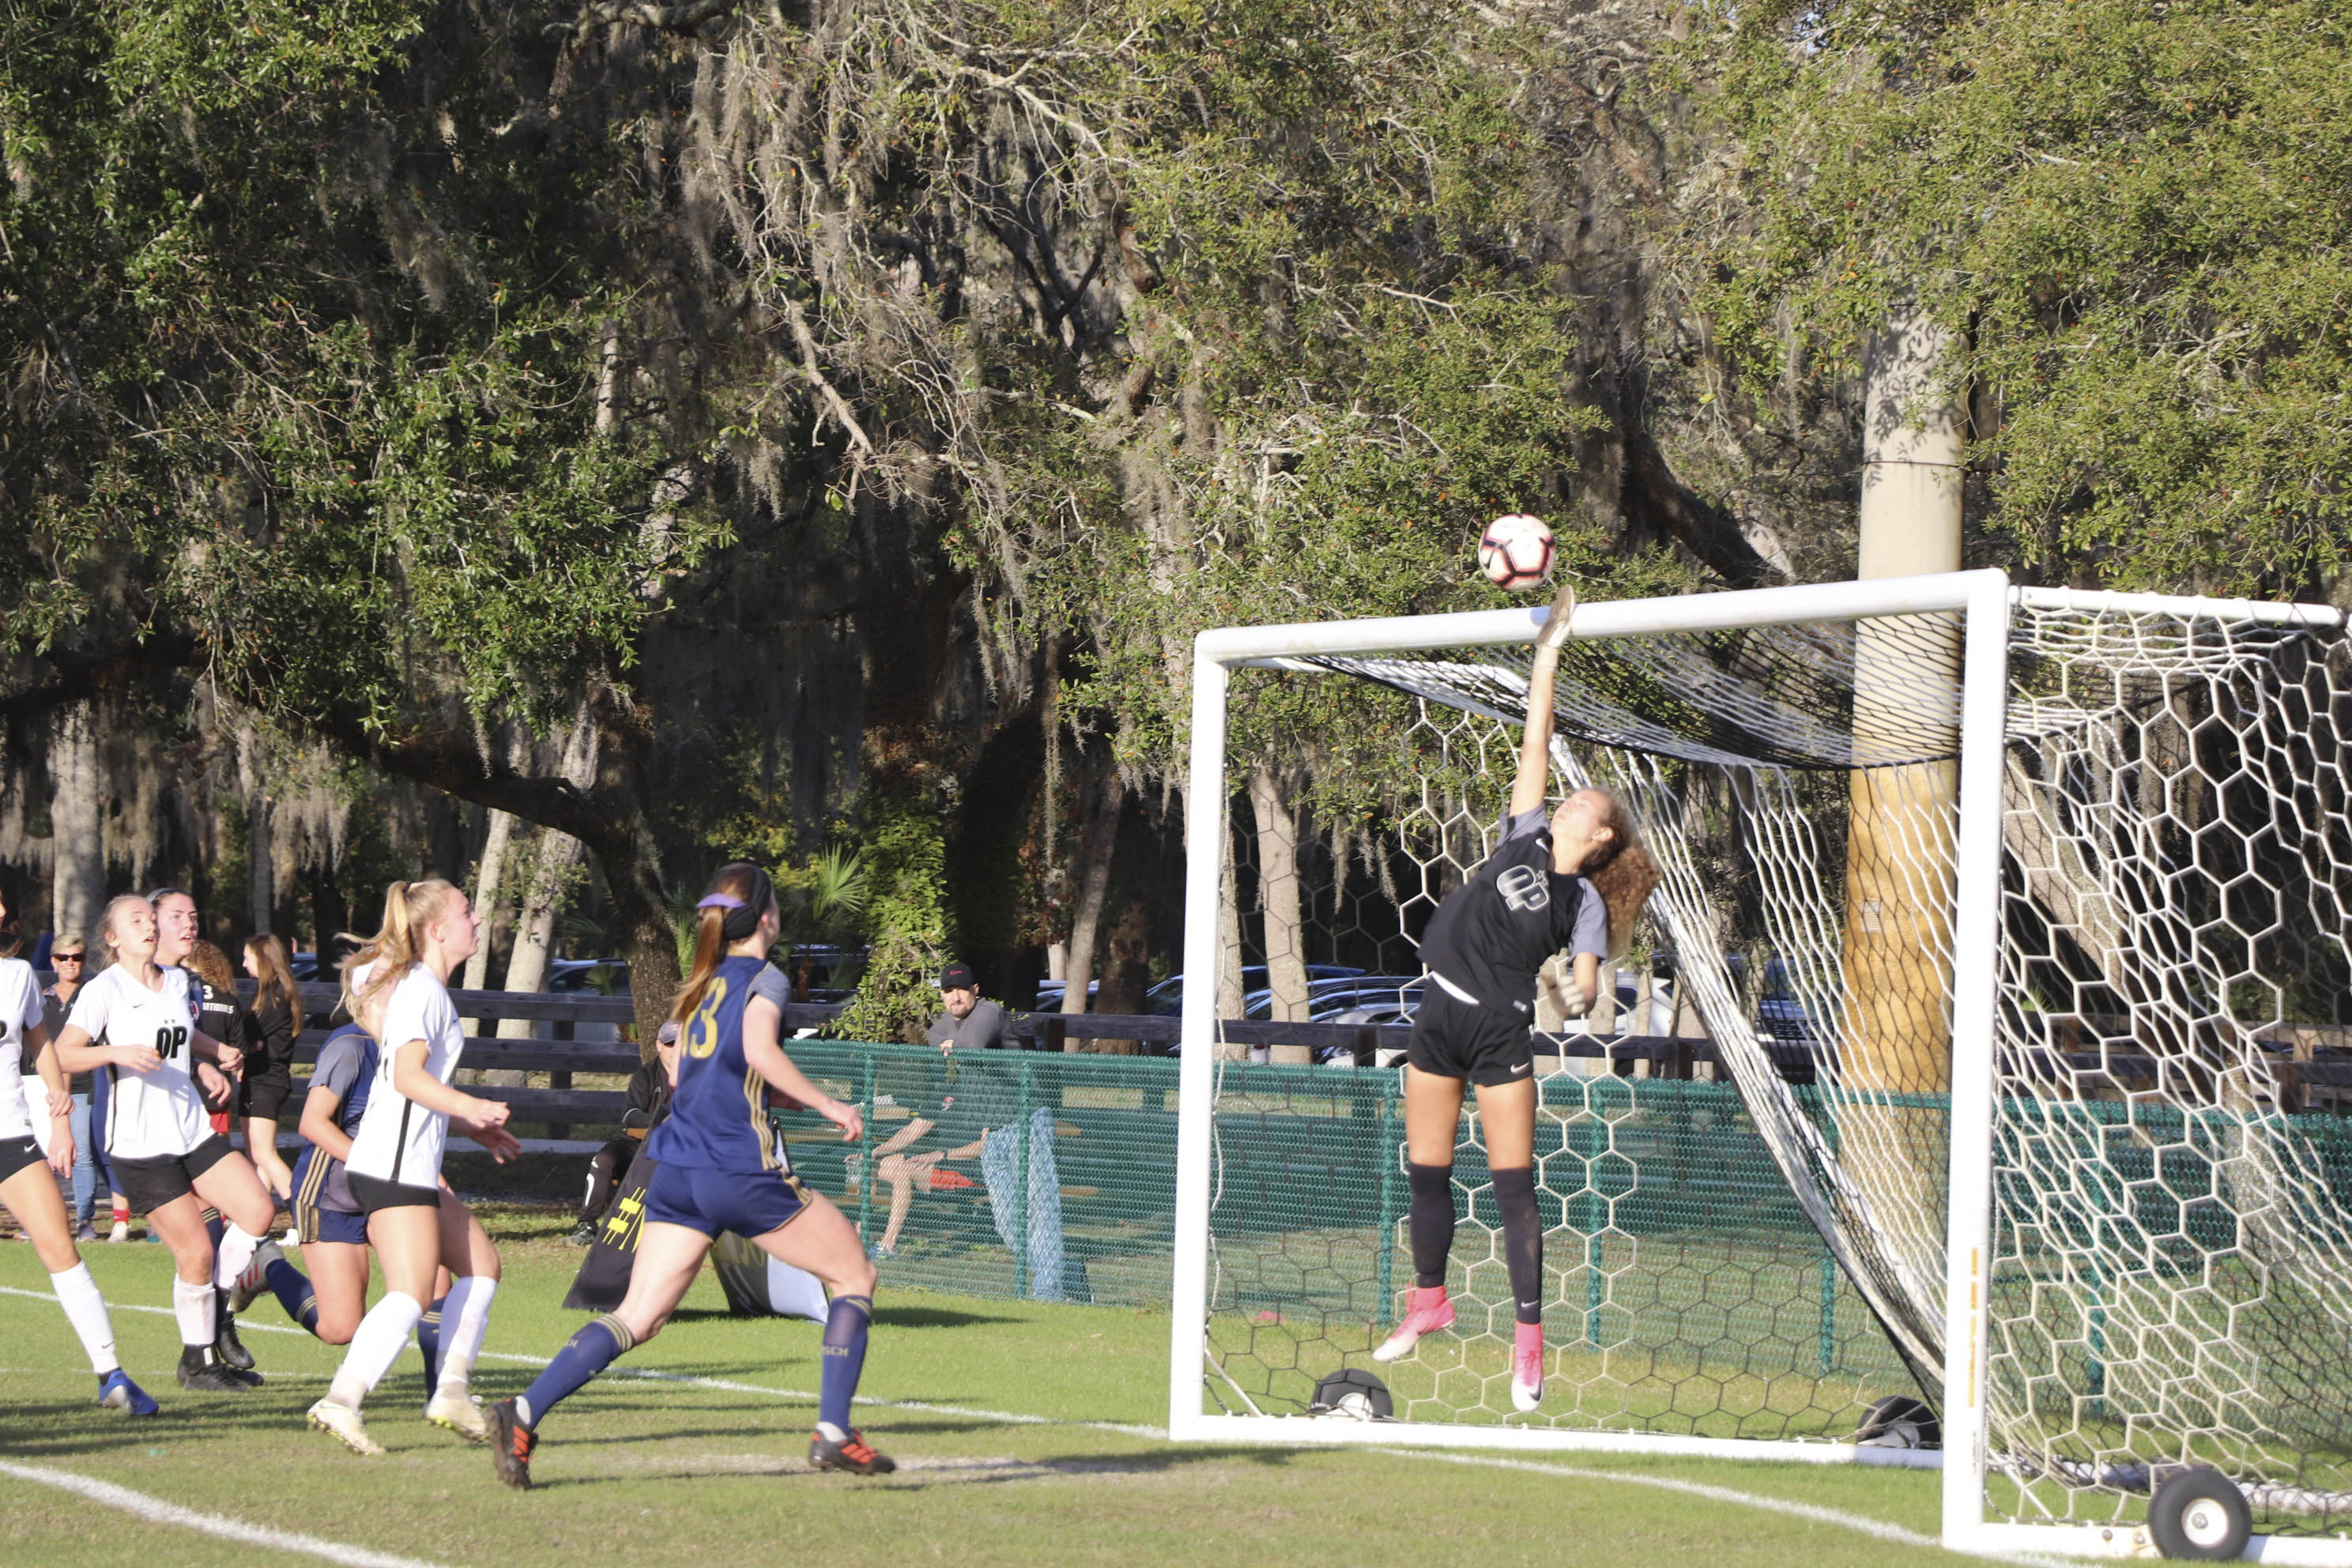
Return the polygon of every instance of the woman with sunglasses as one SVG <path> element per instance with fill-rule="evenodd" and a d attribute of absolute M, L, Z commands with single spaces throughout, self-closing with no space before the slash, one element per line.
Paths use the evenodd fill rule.
<path fill-rule="evenodd" d="M 90 1134 L 90 1074 L 71 1074 L 69 1087 L 73 1107 L 70 1124 L 77 1153 L 71 1178 L 78 1242 L 96 1242 L 99 1238 L 93 1225 L 98 1182 L 106 1178 Z M 56 979 L 40 994 L 45 1027 L 52 1041 L 59 1035 L 75 996 L 87 976 L 87 945 L 79 931 L 59 932 L 52 941 L 47 961 Z M 28 1095 L 35 1080 L 30 1061 L 26 1063 Z M 126 1205 L 123 1208 L 126 1232 L 128 1213 Z"/>

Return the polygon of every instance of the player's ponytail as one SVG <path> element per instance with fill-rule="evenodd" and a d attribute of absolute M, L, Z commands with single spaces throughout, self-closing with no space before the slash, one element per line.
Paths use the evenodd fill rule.
<path fill-rule="evenodd" d="M 761 868 L 748 862 L 731 862 L 718 870 L 696 910 L 693 957 L 672 1005 L 670 1019 L 681 1025 L 700 1005 L 710 980 L 729 946 L 751 935 L 776 901 L 771 879 Z"/>
<path fill-rule="evenodd" d="M 1593 789 L 1587 792 L 1601 797 L 1608 804 L 1597 825 L 1610 827 L 1612 836 L 1589 852 L 1578 871 L 1600 895 L 1606 911 L 1609 952 L 1612 959 L 1622 955 L 1630 942 L 1633 928 L 1662 874 L 1643 843 L 1629 807 L 1611 791 Z"/>
<path fill-rule="evenodd" d="M 356 1020 L 362 996 L 394 986 L 420 959 L 420 933 L 444 912 L 456 888 L 444 879 L 429 879 L 415 882 L 394 881 L 387 887 L 381 929 L 344 960 L 342 969 L 345 1010 Z M 355 994 L 351 976 L 363 965 L 367 967 L 363 984 Z"/>

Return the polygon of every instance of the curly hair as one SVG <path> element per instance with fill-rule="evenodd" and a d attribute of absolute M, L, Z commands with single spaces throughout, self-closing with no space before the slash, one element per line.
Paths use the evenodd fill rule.
<path fill-rule="evenodd" d="M 1611 828 L 1612 836 L 1589 854 L 1578 871 L 1601 895 L 1606 912 L 1610 957 L 1622 956 L 1630 942 L 1633 926 L 1662 875 L 1643 842 L 1630 809 L 1613 792 L 1594 788 L 1580 792 L 1598 796 L 1608 804 L 1598 824 Z"/>

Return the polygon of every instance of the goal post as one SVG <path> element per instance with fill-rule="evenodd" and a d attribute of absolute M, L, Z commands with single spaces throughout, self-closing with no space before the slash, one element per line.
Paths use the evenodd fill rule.
<path fill-rule="evenodd" d="M 1419 925 L 1486 852 L 1508 785 L 1539 608 L 1207 631 L 1194 642 L 1169 1425 L 1173 1440 L 1666 1453 L 1942 1468 L 1947 1545 L 2147 1554 L 2168 1477 L 2210 1468 L 2252 1500 L 2265 1560 L 2352 1563 L 2352 1422 L 2291 1418 L 2279 1405 L 2352 1390 L 2318 1367 L 2352 1330 L 2352 1143 L 2276 1084 L 2331 1081 L 2320 1060 L 2352 1037 L 2297 963 L 2352 977 L 2325 911 L 2352 903 L 2343 727 L 2352 730 L 2343 616 L 2323 607 L 2019 588 L 1985 571 L 1580 605 L 1561 666 L 1554 791 L 1601 783 L 1628 801 L 1665 875 L 1641 928 L 1635 1037 L 1705 1027 L 1714 1076 L 1671 1079 L 1612 1059 L 1608 1014 L 1539 1048 L 1538 1184 L 1547 1230 L 1547 1402 L 1522 1418 L 1496 1400 L 1509 1317 L 1482 1143 L 1470 1131 L 1455 1154 L 1457 1333 L 1388 1367 L 1398 1420 L 1311 1412 L 1308 1391 L 1369 1360 L 1407 1284 L 1396 1069 L 1269 1067 L 1225 1045 L 1215 1005 L 1247 871 L 1228 886 L 1229 710 L 1242 681 L 1328 682 L 1325 720 L 1398 744 L 1300 809 L 1318 993 L 1345 1018 L 1400 1019 L 1417 998 Z M 1926 917 L 1882 939 L 1874 891 L 1908 887 Z M 2321 1344 L 2282 1352 L 2272 1341 L 2303 1317 Z M 1901 796 L 1887 834 L 1844 825 Z M 1948 1076 L 1888 1073 L 1948 1053 Z M 1927 1427 L 1879 1419 L 1916 1397 Z M 2179 1325 L 2261 1342 L 2200 1346 Z M 1902 942 L 1949 944 L 1906 963 Z M 2283 937 L 2284 910 L 2319 920 Z"/>

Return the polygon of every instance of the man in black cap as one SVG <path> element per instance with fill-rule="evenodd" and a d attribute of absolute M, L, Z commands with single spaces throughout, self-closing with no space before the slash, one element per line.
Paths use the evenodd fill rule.
<path fill-rule="evenodd" d="M 1010 1020 L 1001 1005 L 980 998 L 976 976 L 969 964 L 958 961 L 946 966 L 938 981 L 944 1012 L 930 1024 L 927 1042 L 944 1050 L 1012 1048 L 1015 1043 L 1009 1032 Z"/>

